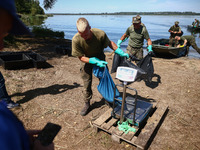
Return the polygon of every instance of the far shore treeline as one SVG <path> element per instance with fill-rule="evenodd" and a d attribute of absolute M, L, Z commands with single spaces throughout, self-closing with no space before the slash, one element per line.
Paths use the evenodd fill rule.
<path fill-rule="evenodd" d="M 45 14 L 54 15 L 139 15 L 137 14 L 144 15 L 200 15 L 200 13 L 192 12 L 117 12 L 113 13 L 47 13 Z"/>

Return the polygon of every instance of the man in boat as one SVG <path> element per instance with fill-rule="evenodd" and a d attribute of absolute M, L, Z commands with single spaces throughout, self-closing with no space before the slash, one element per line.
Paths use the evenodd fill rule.
<path fill-rule="evenodd" d="M 171 28 L 167 31 L 170 32 L 169 45 L 170 46 L 172 46 L 175 36 L 182 36 L 181 33 L 182 33 L 181 29 L 179 25 L 179 23 L 177 20 L 174 25 L 170 27 Z M 177 44 L 176 42 L 175 45 Z"/>
<path fill-rule="evenodd" d="M 82 62 L 81 65 L 80 71 L 84 86 L 83 94 L 84 98 L 85 105 L 84 106 L 80 113 L 80 115 L 85 116 L 89 111 L 90 105 L 90 101 L 92 97 L 92 88 L 91 90 L 92 82 L 92 78 L 93 66 L 96 65 L 100 67 L 106 67 L 107 63 L 105 60 L 104 48 L 108 47 L 109 46 L 114 52 L 122 57 L 126 57 L 129 58 L 128 54 L 123 52 L 120 48 L 118 48 L 116 44 L 108 38 L 105 32 L 99 29 L 95 28 L 91 28 L 87 19 L 83 18 L 79 18 L 76 23 L 78 33 L 76 33 L 72 39 L 72 55 L 79 58 L 80 61 Z"/>
<path fill-rule="evenodd" d="M 186 46 L 187 46 L 187 54 L 185 55 L 188 55 L 189 49 L 190 45 L 191 46 L 200 54 L 200 47 L 199 49 L 195 41 L 195 37 L 191 35 L 185 35 L 187 36 L 183 36 L 179 37 L 181 36 L 176 36 L 175 39 L 178 43 L 177 47 Z"/>
<path fill-rule="evenodd" d="M 196 27 L 194 28 L 199 27 L 199 20 L 195 19 L 194 24 L 193 22 L 193 27 Z"/>
<path fill-rule="evenodd" d="M 138 59 L 142 59 L 143 57 L 143 43 L 145 38 L 147 40 L 148 48 L 147 46 L 148 52 L 153 52 L 152 47 L 152 42 L 149 36 L 149 34 L 145 26 L 143 25 L 141 25 L 141 16 L 140 18 L 136 16 L 132 18 L 132 24 L 131 26 L 127 28 L 126 32 L 125 32 L 117 43 L 117 46 L 120 47 L 121 43 L 125 41 L 130 37 L 127 48 L 127 52 L 130 56 L 134 56 Z"/>

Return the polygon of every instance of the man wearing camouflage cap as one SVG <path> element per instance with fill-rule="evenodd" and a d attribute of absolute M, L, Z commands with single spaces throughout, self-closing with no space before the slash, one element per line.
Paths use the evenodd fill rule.
<path fill-rule="evenodd" d="M 132 24 L 131 26 L 127 28 L 126 32 L 125 32 L 117 43 L 117 46 L 120 47 L 121 43 L 125 41 L 128 37 L 129 39 L 129 40 L 127 48 L 127 52 L 130 56 L 134 56 L 139 59 L 142 59 L 143 57 L 143 45 L 144 39 L 146 39 L 148 44 L 148 48 L 147 46 L 148 52 L 153 52 L 152 47 L 152 42 L 149 36 L 149 34 L 145 26 L 143 25 L 141 25 L 141 17 L 139 16 L 137 16 L 132 18 Z"/>
<path fill-rule="evenodd" d="M 140 20 L 142 26 L 146 26 L 141 22 L 141 16 L 139 15 L 135 16 Z"/>
<path fill-rule="evenodd" d="M 174 40 L 175 36 L 181 36 L 181 32 L 182 34 L 181 29 L 179 25 L 179 23 L 177 20 L 174 25 L 170 27 L 171 28 L 167 31 L 170 32 L 169 46 L 172 46 L 172 44 Z"/>

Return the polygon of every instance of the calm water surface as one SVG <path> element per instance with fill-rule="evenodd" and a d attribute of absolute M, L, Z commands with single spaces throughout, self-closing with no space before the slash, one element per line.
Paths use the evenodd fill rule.
<path fill-rule="evenodd" d="M 98 28 L 104 30 L 110 39 L 111 40 L 115 42 L 124 34 L 127 28 L 131 25 L 132 17 L 131 15 L 76 15 L 55 15 L 52 17 L 48 17 L 50 18 L 46 19 L 44 25 L 56 31 L 64 31 L 66 40 L 67 39 L 72 39 L 72 38 L 77 31 L 76 26 L 76 22 L 79 17 L 84 17 L 88 19 L 92 28 Z M 180 23 L 179 24 L 181 28 L 184 33 L 184 35 L 191 35 L 192 33 L 187 30 L 187 25 L 191 25 L 195 18 L 199 19 L 200 21 L 200 16 L 179 16 L 181 15 L 173 16 L 163 16 L 147 15 L 143 15 L 145 16 L 140 16 L 142 17 L 142 21 L 146 26 L 152 41 L 155 40 L 162 38 L 169 38 L 169 31 L 168 33 L 169 28 L 173 25 L 175 21 L 179 21 Z M 194 58 L 199 58 L 200 60 L 200 55 L 191 47 L 190 48 L 189 57 Z M 200 47 L 200 33 L 196 33 L 198 34 L 193 34 L 195 37 L 198 47 Z M 128 39 L 127 41 L 122 43 L 122 49 L 125 50 L 128 43 Z M 146 39 L 144 42 L 144 48 L 146 48 Z M 110 47 L 105 50 L 110 50 Z"/>

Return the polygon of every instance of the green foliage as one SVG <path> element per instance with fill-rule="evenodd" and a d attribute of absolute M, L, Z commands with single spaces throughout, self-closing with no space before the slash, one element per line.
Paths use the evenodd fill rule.
<path fill-rule="evenodd" d="M 64 32 L 62 31 L 54 31 L 50 29 L 45 26 L 34 26 L 32 30 L 32 32 L 35 36 L 36 37 L 40 37 L 45 38 L 49 37 L 50 38 L 58 38 L 63 39 L 64 37 Z"/>
<path fill-rule="evenodd" d="M 44 14 L 44 10 L 40 7 L 39 2 L 38 0 L 15 0 L 16 4 L 17 12 L 23 14 L 29 14 L 33 15 L 40 14 Z"/>
<path fill-rule="evenodd" d="M 44 0 L 43 4 L 44 2 L 44 7 L 47 11 L 47 9 L 51 9 L 57 0 Z"/>
<path fill-rule="evenodd" d="M 23 22 L 24 23 L 28 26 L 38 25 L 36 26 L 43 24 L 46 18 L 47 20 L 48 16 L 49 15 L 37 15 L 39 14 L 32 16 L 34 15 L 25 15 L 21 14 L 21 19 Z"/>

